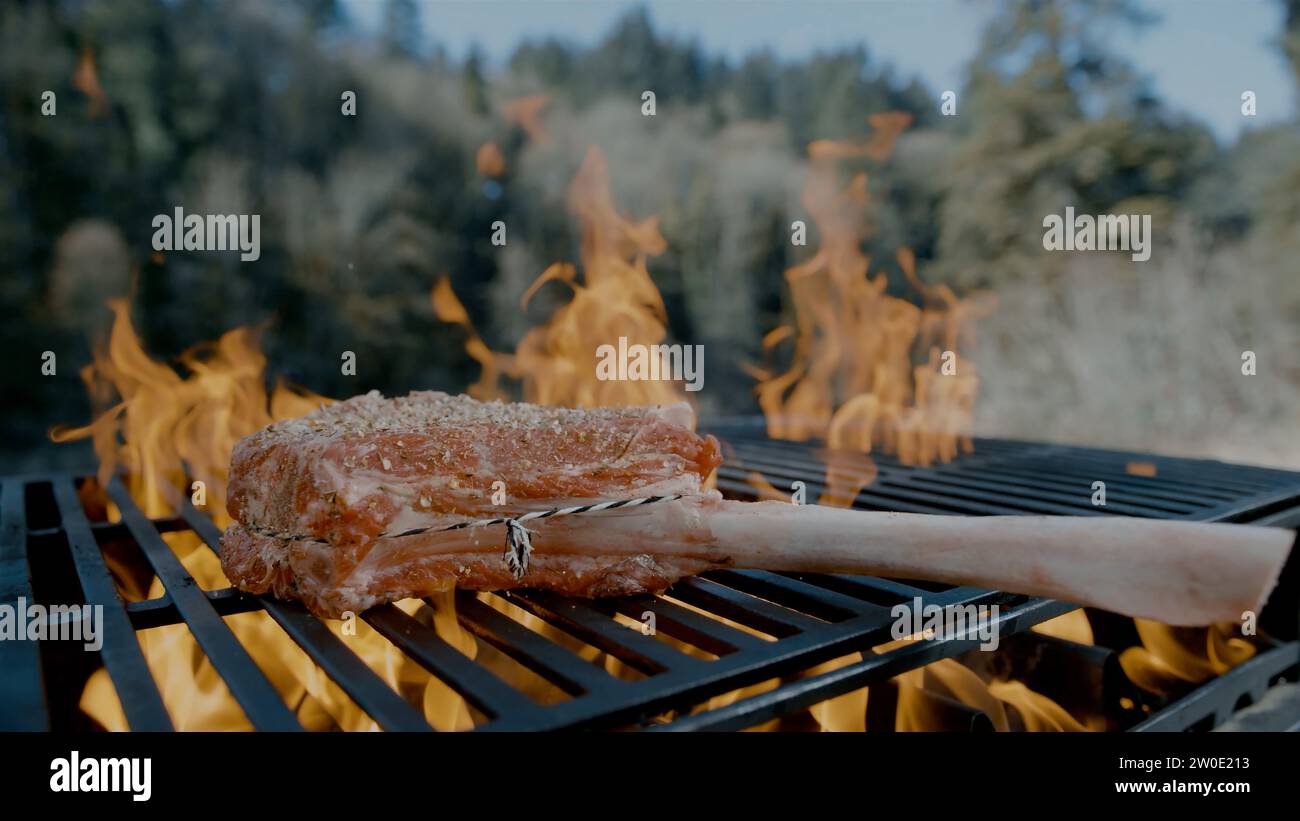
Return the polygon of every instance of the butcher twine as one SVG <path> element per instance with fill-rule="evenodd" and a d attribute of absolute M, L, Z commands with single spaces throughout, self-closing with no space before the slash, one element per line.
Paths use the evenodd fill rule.
<path fill-rule="evenodd" d="M 515 517 L 503 517 L 466 521 L 446 526 L 432 526 L 412 529 L 393 534 L 382 533 L 376 538 L 400 538 L 432 532 L 443 532 L 502 524 L 506 525 L 506 539 L 503 561 L 516 579 L 521 580 L 527 572 L 532 549 L 530 531 L 523 526 L 522 522 L 559 516 L 584 514 L 672 501 L 684 498 L 685 493 L 667 496 L 655 496 L 609 501 L 586 505 L 529 512 Z M 308 536 L 283 534 L 255 525 L 244 525 L 247 529 L 268 537 L 290 541 L 301 541 L 328 544 L 327 540 Z"/>

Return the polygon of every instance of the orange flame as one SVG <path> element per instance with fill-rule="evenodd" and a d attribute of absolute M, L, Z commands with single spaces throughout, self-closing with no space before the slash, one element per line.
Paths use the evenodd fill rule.
<path fill-rule="evenodd" d="M 1227 625 L 1217 625 L 1207 628 L 1177 628 L 1142 619 L 1134 619 L 1143 646 L 1127 648 L 1120 655 L 1120 664 L 1128 678 L 1145 690 L 1164 695 L 1173 695 L 1193 684 L 1197 684 L 1224 673 L 1255 655 L 1256 649 L 1249 641 L 1234 634 L 1234 628 Z"/>
<path fill-rule="evenodd" d="M 1095 644 L 1093 630 L 1084 610 L 1078 609 L 1038 624 L 1031 628 L 1034 632 L 1070 641 L 1078 644 L 1091 645 Z"/>
<path fill-rule="evenodd" d="M 88 97 L 90 104 L 89 112 L 91 117 L 97 117 L 103 114 L 107 107 L 107 100 L 99 80 L 98 71 L 94 53 L 90 47 L 86 46 L 81 51 L 76 69 L 73 76 L 73 86 Z"/>
<path fill-rule="evenodd" d="M 228 524 L 225 508 L 226 483 L 230 452 L 237 440 L 277 420 L 300 416 L 331 400 L 279 384 L 268 397 L 263 379 L 265 363 L 251 328 L 241 328 L 227 332 L 215 343 L 197 347 L 183 354 L 180 361 L 191 372 L 187 379 L 146 355 L 133 329 L 126 300 L 115 299 L 108 302 L 114 318 L 107 351 L 96 350 L 93 363 L 80 372 L 94 403 L 102 411 L 91 424 L 78 428 L 57 428 L 50 433 L 55 442 L 91 437 L 99 460 L 98 479 L 103 486 L 114 473 L 125 472 L 128 489 L 147 515 L 155 517 L 173 513 L 187 478 L 203 482 L 208 505 L 219 524 Z M 121 400 L 105 409 L 115 394 Z"/>
<path fill-rule="evenodd" d="M 1017 709 L 1027 731 L 1034 732 L 1084 732 L 1090 729 L 1070 715 L 1068 711 L 1048 697 L 1033 690 L 1020 681 L 994 681 L 988 685 L 990 694 L 1002 701 L 1012 705 Z"/>
<path fill-rule="evenodd" d="M 945 659 L 901 675 L 895 680 L 900 687 L 895 730 L 901 732 L 930 731 L 947 729 L 934 723 L 938 717 L 926 709 L 920 693 L 929 692 L 953 699 L 981 711 L 988 716 L 996 731 L 1008 731 L 1009 725 L 1004 702 L 993 695 L 988 686 L 972 670 L 951 659 Z"/>
<path fill-rule="evenodd" d="M 925 693 L 953 700 L 979 711 L 988 717 L 996 731 L 1003 732 L 1021 728 L 1031 732 L 1081 732 L 1093 729 L 1081 723 L 1050 698 L 1031 689 L 1021 681 L 994 680 L 986 682 L 971 669 L 952 659 L 945 659 L 899 676 L 896 680 L 899 690 L 895 729 L 899 731 L 938 731 L 954 729 L 943 725 L 939 713 L 929 708 Z"/>
<path fill-rule="evenodd" d="M 800 441 L 822 436 L 833 446 L 867 452 L 878 445 L 910 464 L 927 465 L 973 449 L 971 437 L 973 405 L 978 383 L 973 363 L 957 357 L 959 343 L 969 334 L 972 321 L 992 309 L 986 298 L 960 300 L 945 286 L 927 286 L 916 276 L 914 255 L 906 248 L 897 253 L 898 266 L 926 303 L 923 308 L 887 294 L 887 275 L 869 276 L 871 262 L 860 246 L 869 233 L 864 216 L 870 201 L 866 173 L 859 173 L 841 189 L 836 161 L 854 156 L 883 160 L 910 119 L 907 114 L 889 113 L 870 117 L 875 134 L 867 142 L 817 141 L 809 146 L 811 165 L 802 200 L 821 233 L 821 246 L 812 259 L 786 270 L 796 322 L 768 333 L 762 344 L 769 357 L 787 339 L 793 342 L 793 364 L 779 375 L 768 368 L 750 368 L 759 381 L 757 392 L 770 437 Z M 917 352 L 927 357 L 922 364 L 913 365 Z"/>
<path fill-rule="evenodd" d="M 582 276 L 572 264 L 558 262 L 549 266 L 525 292 L 520 303 L 525 306 L 546 282 L 563 282 L 572 292 L 572 298 L 545 323 L 528 331 L 512 355 L 493 352 L 481 341 L 469 317 L 445 278 L 434 287 L 431 298 L 435 314 L 443 321 L 462 325 L 467 331 L 466 351 L 483 367 L 481 378 L 468 391 L 479 399 L 503 398 L 502 376 L 522 381 L 523 399 L 540 404 L 584 407 L 667 404 L 682 399 L 684 395 L 673 382 L 656 380 L 600 380 L 595 372 L 596 352 L 601 345 L 614 345 L 624 336 L 628 345 L 658 345 L 667 337 L 665 305 L 646 267 L 647 257 L 662 253 L 666 247 L 655 216 L 638 222 L 621 215 L 612 202 L 606 161 L 599 148 L 590 148 L 568 191 L 568 205 L 580 223 Z"/>
<path fill-rule="evenodd" d="M 1129 475 L 1151 478 L 1156 476 L 1158 472 L 1157 467 L 1154 463 L 1143 461 L 1131 461 L 1126 464 L 1125 472 Z"/>
<path fill-rule="evenodd" d="M 982 676 L 956 659 L 946 659 L 903 674 L 893 679 L 899 690 L 895 719 L 895 731 L 939 731 L 956 729 L 946 725 L 943 711 L 935 708 L 933 697 L 959 702 L 986 715 L 996 731 L 1003 732 L 1021 729 L 1032 732 L 1071 732 L 1103 730 L 1105 725 L 1097 718 L 1090 718 L 1086 725 L 1049 697 L 1032 689 L 1022 681 L 993 678 L 987 681 L 988 671 Z M 1093 644 L 1092 629 L 1084 611 L 1080 608 L 1034 626 L 1035 632 L 1067 639 L 1082 644 Z M 907 640 L 890 642 L 875 649 L 879 651 L 898 648 L 908 641 L 921 638 L 914 636 Z"/>
<path fill-rule="evenodd" d="M 476 165 L 477 173 L 481 176 L 493 178 L 502 176 L 506 170 L 506 161 L 498 145 L 491 140 L 482 144 L 476 152 Z"/>

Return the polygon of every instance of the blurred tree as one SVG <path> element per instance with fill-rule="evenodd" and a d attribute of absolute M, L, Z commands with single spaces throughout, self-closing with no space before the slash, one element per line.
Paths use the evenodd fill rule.
<path fill-rule="evenodd" d="M 525 77 L 530 76 L 546 88 L 561 89 L 568 87 L 572 82 L 576 59 L 575 50 L 553 37 L 538 41 L 524 41 L 513 51 L 509 61 L 509 68 L 513 74 Z"/>
<path fill-rule="evenodd" d="M 1232 239 L 1245 238 L 1247 242 L 1262 249 L 1275 249 L 1281 256 L 1294 255 L 1300 248 L 1300 181 L 1300 113 L 1294 120 L 1261 128 L 1248 129 L 1217 165 L 1199 182 L 1189 204 L 1192 210 L 1212 228 L 1217 236 Z M 1300 101 L 1300 0 L 1283 0 L 1285 8 L 1278 45 L 1294 70 L 1297 97 Z M 1294 296 L 1300 299 L 1300 284 L 1293 289 Z"/>
<path fill-rule="evenodd" d="M 764 49 L 749 55 L 743 60 L 734 77 L 732 84 L 737 100 L 740 116 L 746 119 L 765 120 L 772 118 L 777 109 L 776 88 L 780 71 L 777 58 L 770 49 Z"/>
<path fill-rule="evenodd" d="M 1298 90 L 1300 90 L 1300 0 L 1281 0 L 1285 7 L 1284 28 L 1282 35 L 1282 47 L 1291 65 L 1296 81 Z"/>
<path fill-rule="evenodd" d="M 416 0 L 384 0 L 381 40 L 392 53 L 406 57 L 415 58 L 419 56 L 423 39 L 419 7 Z"/>
<path fill-rule="evenodd" d="M 464 64 L 463 71 L 465 94 L 467 104 L 470 110 L 480 116 L 486 116 L 489 112 L 487 83 L 483 74 L 484 58 L 480 49 L 476 43 L 470 49 Z"/>
<path fill-rule="evenodd" d="M 948 166 L 937 247 L 942 274 L 967 282 L 984 284 L 1044 274 L 1061 260 L 1042 254 L 1042 219 L 1071 205 L 1079 213 L 1094 214 L 1128 210 L 1155 214 L 1156 223 L 1165 224 L 1175 201 L 1216 156 L 1216 146 L 1208 131 L 1166 111 L 1129 69 L 1106 49 L 1106 32 L 1117 25 L 1141 25 L 1148 20 L 1129 0 L 1044 0 L 1032 3 L 1005 3 L 984 34 L 963 95 L 962 141 Z"/>
<path fill-rule="evenodd" d="M 308 26 L 314 30 L 345 25 L 347 19 L 347 15 L 341 0 L 292 0 L 292 4 L 298 7 L 303 15 Z"/>

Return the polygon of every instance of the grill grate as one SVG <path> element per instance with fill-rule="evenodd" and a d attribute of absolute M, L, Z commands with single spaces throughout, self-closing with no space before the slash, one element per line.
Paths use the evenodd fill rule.
<path fill-rule="evenodd" d="M 653 729 L 736 729 L 752 726 L 974 648 L 978 638 L 915 642 L 818 675 L 803 675 L 816 665 L 888 642 L 893 604 L 921 599 L 925 605 L 1000 605 L 1000 634 L 1040 643 L 1054 641 L 1024 630 L 1077 607 L 1068 603 L 987 590 L 879 578 L 726 570 L 684 580 L 668 591 L 673 600 L 649 595 L 612 600 L 576 600 L 534 590 L 494 594 L 641 673 L 635 682 L 619 678 L 463 591 L 456 596 L 457 616 L 463 628 L 570 696 L 557 704 L 540 704 L 439 637 L 432 626 L 389 604 L 362 614 L 370 626 L 486 716 L 478 730 L 610 729 L 644 724 Z M 256 729 L 302 729 L 295 715 L 222 618 L 262 609 L 380 728 L 428 731 L 426 717 L 362 661 L 333 629 L 297 604 L 227 589 L 202 590 L 160 536 L 190 529 L 215 552 L 220 534 L 214 523 L 186 501 L 176 517 L 149 520 L 116 478 L 105 490 L 122 515 L 118 523 L 91 522 L 83 509 L 75 476 L 43 475 L 4 479 L 0 504 L 0 600 L 104 604 L 103 660 L 131 729 L 166 730 L 174 728 L 135 636 L 135 631 L 184 622 Z M 1261 521 L 1292 528 L 1300 518 L 1300 473 L 1212 462 L 1002 440 L 978 440 L 975 454 L 930 469 L 905 466 L 888 457 L 873 457 L 879 476 L 856 499 L 861 508 L 961 515 L 1025 514 L 1114 515 L 1223 521 Z M 719 472 L 719 487 L 728 497 L 754 498 L 747 476 L 755 471 L 779 489 L 801 480 L 815 499 L 826 469 L 815 446 L 767 440 L 753 424 L 733 423 L 714 428 L 728 444 L 728 462 Z M 1247 663 L 1139 722 L 1136 717 L 1123 723 L 1136 729 L 1182 729 L 1222 720 L 1232 706 L 1280 677 L 1295 676 L 1300 644 L 1278 642 Z M 69 724 L 55 695 L 60 679 L 36 642 L 0 642 L 0 728 L 42 729 Z M 118 598 L 101 545 L 122 538 L 134 543 L 167 590 L 161 598 L 125 604 Z M 776 688 L 709 711 L 654 721 L 670 711 L 685 711 L 713 697 L 778 677 Z M 39 570 L 66 554 L 80 589 L 43 597 Z M 638 619 L 653 612 L 658 631 L 717 657 L 699 659 L 615 620 L 615 613 Z M 1116 667 L 1109 651 L 1075 645 L 1071 652 L 1098 671 Z M 1105 481 L 1109 501 L 1103 511 L 1091 505 L 1092 482 Z M 1132 475 L 1126 467 L 1134 460 L 1154 465 L 1155 476 Z M 766 641 L 719 619 L 743 625 L 773 637 Z M 63 685 L 63 697 L 78 692 L 75 682 Z"/>

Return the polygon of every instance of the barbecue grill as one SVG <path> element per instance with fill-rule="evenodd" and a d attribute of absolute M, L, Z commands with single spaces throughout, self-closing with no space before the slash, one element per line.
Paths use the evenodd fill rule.
<path fill-rule="evenodd" d="M 457 593 L 456 613 L 462 627 L 571 696 L 555 704 L 540 704 L 439 637 L 432 626 L 389 604 L 362 614 L 369 626 L 459 694 L 483 716 L 476 730 L 644 729 L 663 730 L 745 729 L 777 718 L 796 723 L 809 706 L 869 685 L 868 729 L 893 729 L 894 677 L 944 658 L 974 658 L 975 635 L 919 641 L 876 653 L 870 649 L 889 641 L 893 605 L 921 599 L 924 605 L 997 605 L 1002 646 L 993 661 L 1068 709 L 1101 714 L 1110 730 L 1183 730 L 1215 727 L 1280 681 L 1295 681 L 1300 670 L 1300 642 L 1284 622 L 1249 661 L 1173 699 L 1146 693 L 1123 677 L 1117 650 L 1137 643 L 1131 620 L 1090 611 L 1098 644 L 1085 645 L 1029 631 L 1032 626 L 1078 608 L 1067 602 L 968 587 L 870 577 L 726 570 L 680 581 L 663 597 L 645 595 L 613 600 L 580 600 L 532 590 L 494 594 L 637 671 L 637 681 L 618 678 L 469 593 Z M 90 729 L 76 703 L 89 674 L 104 665 L 131 729 L 168 730 L 174 728 L 136 637 L 137 631 L 184 622 L 254 727 L 275 730 L 302 729 L 297 717 L 223 620 L 223 616 L 264 610 L 377 725 L 388 730 L 429 730 L 425 716 L 367 666 L 329 624 L 313 617 L 300 604 L 225 589 L 201 590 L 160 535 L 190 529 L 213 551 L 219 551 L 219 528 L 186 500 L 176 516 L 150 520 L 135 504 L 120 479 L 111 480 L 105 492 L 121 513 L 118 523 L 91 521 L 77 492 L 83 479 L 68 474 L 38 474 L 3 479 L 0 601 L 104 605 L 103 647 L 93 654 L 70 642 L 0 641 L 0 727 L 11 729 Z M 909 467 L 887 457 L 874 457 L 879 476 L 856 497 L 856 506 L 867 509 L 960 515 L 1033 514 L 1110 515 L 1266 524 L 1290 528 L 1300 523 L 1300 473 L 1255 467 L 1009 440 L 979 439 L 973 453 L 936 467 Z M 810 500 L 822 489 L 826 465 L 814 445 L 767 440 L 758 421 L 721 422 L 710 429 L 726 442 L 728 461 L 718 472 L 718 489 L 731 498 L 752 499 L 757 492 L 748 477 L 757 472 L 778 489 L 804 481 Z M 126 603 L 118 596 L 103 550 L 117 542 L 135 547 L 167 589 L 160 598 Z M 988 717 L 971 707 L 930 695 L 956 729 L 991 729 Z M 653 612 L 657 631 L 715 656 L 701 659 L 615 619 L 615 613 L 637 619 Z M 714 697 L 775 678 L 774 687 L 701 712 L 697 707 Z M 862 659 L 815 675 L 816 666 L 860 652 Z M 1106 482 L 1106 507 L 1092 505 L 1093 481 Z M 1278 596 L 1289 596 L 1296 580 L 1293 560 Z M 1136 459 L 1155 469 L 1129 470 Z M 771 638 L 761 638 L 730 623 L 741 624 Z"/>

